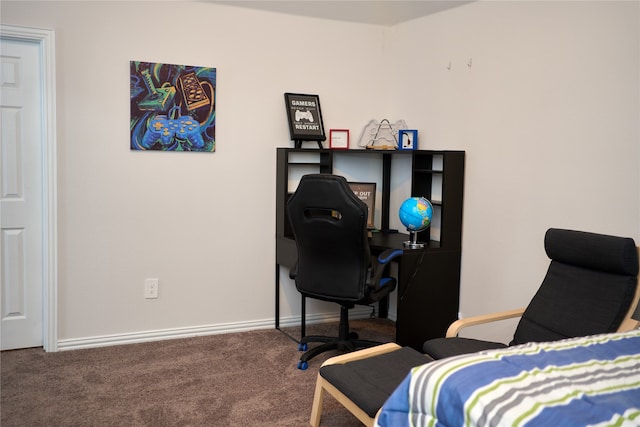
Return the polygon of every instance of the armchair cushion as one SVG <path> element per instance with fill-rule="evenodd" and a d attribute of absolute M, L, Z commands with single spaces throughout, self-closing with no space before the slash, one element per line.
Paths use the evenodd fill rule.
<path fill-rule="evenodd" d="M 334 364 L 321 367 L 319 373 L 322 377 L 339 390 L 368 415 L 373 418 L 386 400 L 407 375 L 413 367 L 419 366 L 433 360 L 429 356 L 422 354 L 410 347 L 403 347 L 395 351 L 343 364 Z"/>
<path fill-rule="evenodd" d="M 531 342 L 544 342 L 617 331 L 630 309 L 637 288 L 638 254 L 634 239 L 579 231 L 552 228 L 546 231 L 544 245 L 550 263 L 542 284 L 523 313 L 510 345 L 516 345 Z M 422 350 L 436 359 L 493 348 L 499 343 L 486 343 L 466 338 L 452 337 L 427 341 Z"/>
<path fill-rule="evenodd" d="M 637 285 L 638 257 L 634 239 L 567 230 L 549 229 L 545 236 L 545 249 L 551 261 L 544 281 L 522 316 L 510 346 L 535 341 L 549 341 L 615 331 L 627 312 Z"/>
<path fill-rule="evenodd" d="M 444 338 L 437 338 L 426 341 L 423 345 L 423 352 L 438 360 L 438 359 L 487 350 L 504 348 L 508 347 L 505 344 L 497 342 L 485 341 L 475 339 L 458 337 L 454 339 Z"/>
<path fill-rule="evenodd" d="M 558 262 L 575 266 L 617 274 L 637 276 L 639 267 L 638 253 L 633 239 L 578 231 L 551 229 L 545 234 L 544 247 L 549 258 Z"/>

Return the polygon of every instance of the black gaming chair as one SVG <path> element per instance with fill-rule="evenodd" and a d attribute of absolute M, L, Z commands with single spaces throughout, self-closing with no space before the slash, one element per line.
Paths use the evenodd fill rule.
<path fill-rule="evenodd" d="M 359 340 L 349 329 L 348 311 L 357 304 L 369 305 L 388 295 L 396 286 L 395 279 L 382 276 L 386 264 L 392 259 L 402 254 L 402 250 L 389 250 L 380 255 L 376 261 L 372 259 L 369 246 L 367 226 L 368 209 L 365 203 L 355 196 L 344 177 L 328 174 L 311 174 L 302 177 L 297 189 L 287 203 L 287 210 L 297 247 L 298 259 L 290 274 L 302 296 L 341 304 L 338 337 L 306 336 L 301 339 L 301 350 L 305 350 L 308 342 L 320 342 L 324 344 L 306 351 L 301 357 L 298 365 L 299 369 L 306 369 L 308 360 L 323 352 L 334 349 L 348 351 L 380 344 L 372 341 Z"/>

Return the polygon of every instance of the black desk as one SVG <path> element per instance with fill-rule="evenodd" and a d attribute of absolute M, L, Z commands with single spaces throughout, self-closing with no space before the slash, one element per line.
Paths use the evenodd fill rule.
<path fill-rule="evenodd" d="M 458 318 L 460 268 L 460 250 L 449 250 L 441 247 L 438 241 L 432 241 L 423 249 L 404 249 L 403 242 L 409 240 L 409 235 L 401 233 L 386 234 L 379 232 L 373 232 L 370 241 L 372 254 L 378 254 L 387 249 L 402 249 L 404 254 L 393 261 L 398 263 L 397 297 L 396 342 L 403 346 L 408 345 L 420 351 L 424 341 L 432 338 L 443 337 L 449 325 Z M 276 263 L 275 291 L 276 301 L 276 329 L 280 329 L 280 265 L 290 268 L 296 263 L 297 255 L 295 243 L 291 238 L 277 237 L 278 248 Z M 301 297 L 301 337 L 305 336 L 305 298 Z"/>

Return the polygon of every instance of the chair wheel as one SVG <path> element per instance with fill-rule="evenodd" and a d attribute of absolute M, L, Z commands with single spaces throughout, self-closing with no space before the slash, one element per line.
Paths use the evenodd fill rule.
<path fill-rule="evenodd" d="M 297 367 L 300 370 L 306 370 L 308 367 L 308 363 L 305 361 L 299 361 Z"/>
<path fill-rule="evenodd" d="M 349 338 L 355 340 L 356 340 L 360 337 L 359 336 L 356 332 L 350 332 L 349 334 Z"/>
<path fill-rule="evenodd" d="M 299 343 L 298 348 L 299 351 L 307 351 L 308 347 L 307 343 Z"/>

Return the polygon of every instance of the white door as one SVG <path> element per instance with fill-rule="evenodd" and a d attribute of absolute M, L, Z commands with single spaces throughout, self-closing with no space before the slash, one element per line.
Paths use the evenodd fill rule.
<path fill-rule="evenodd" d="M 2 39 L 0 54 L 1 61 L 0 80 L 1 139 L 0 144 L 0 213 L 1 233 L 0 237 L 1 279 L 1 325 L 0 346 L 2 350 L 43 346 L 43 307 L 44 253 L 43 155 L 44 139 L 42 109 L 42 81 L 39 44 L 30 41 Z"/>

